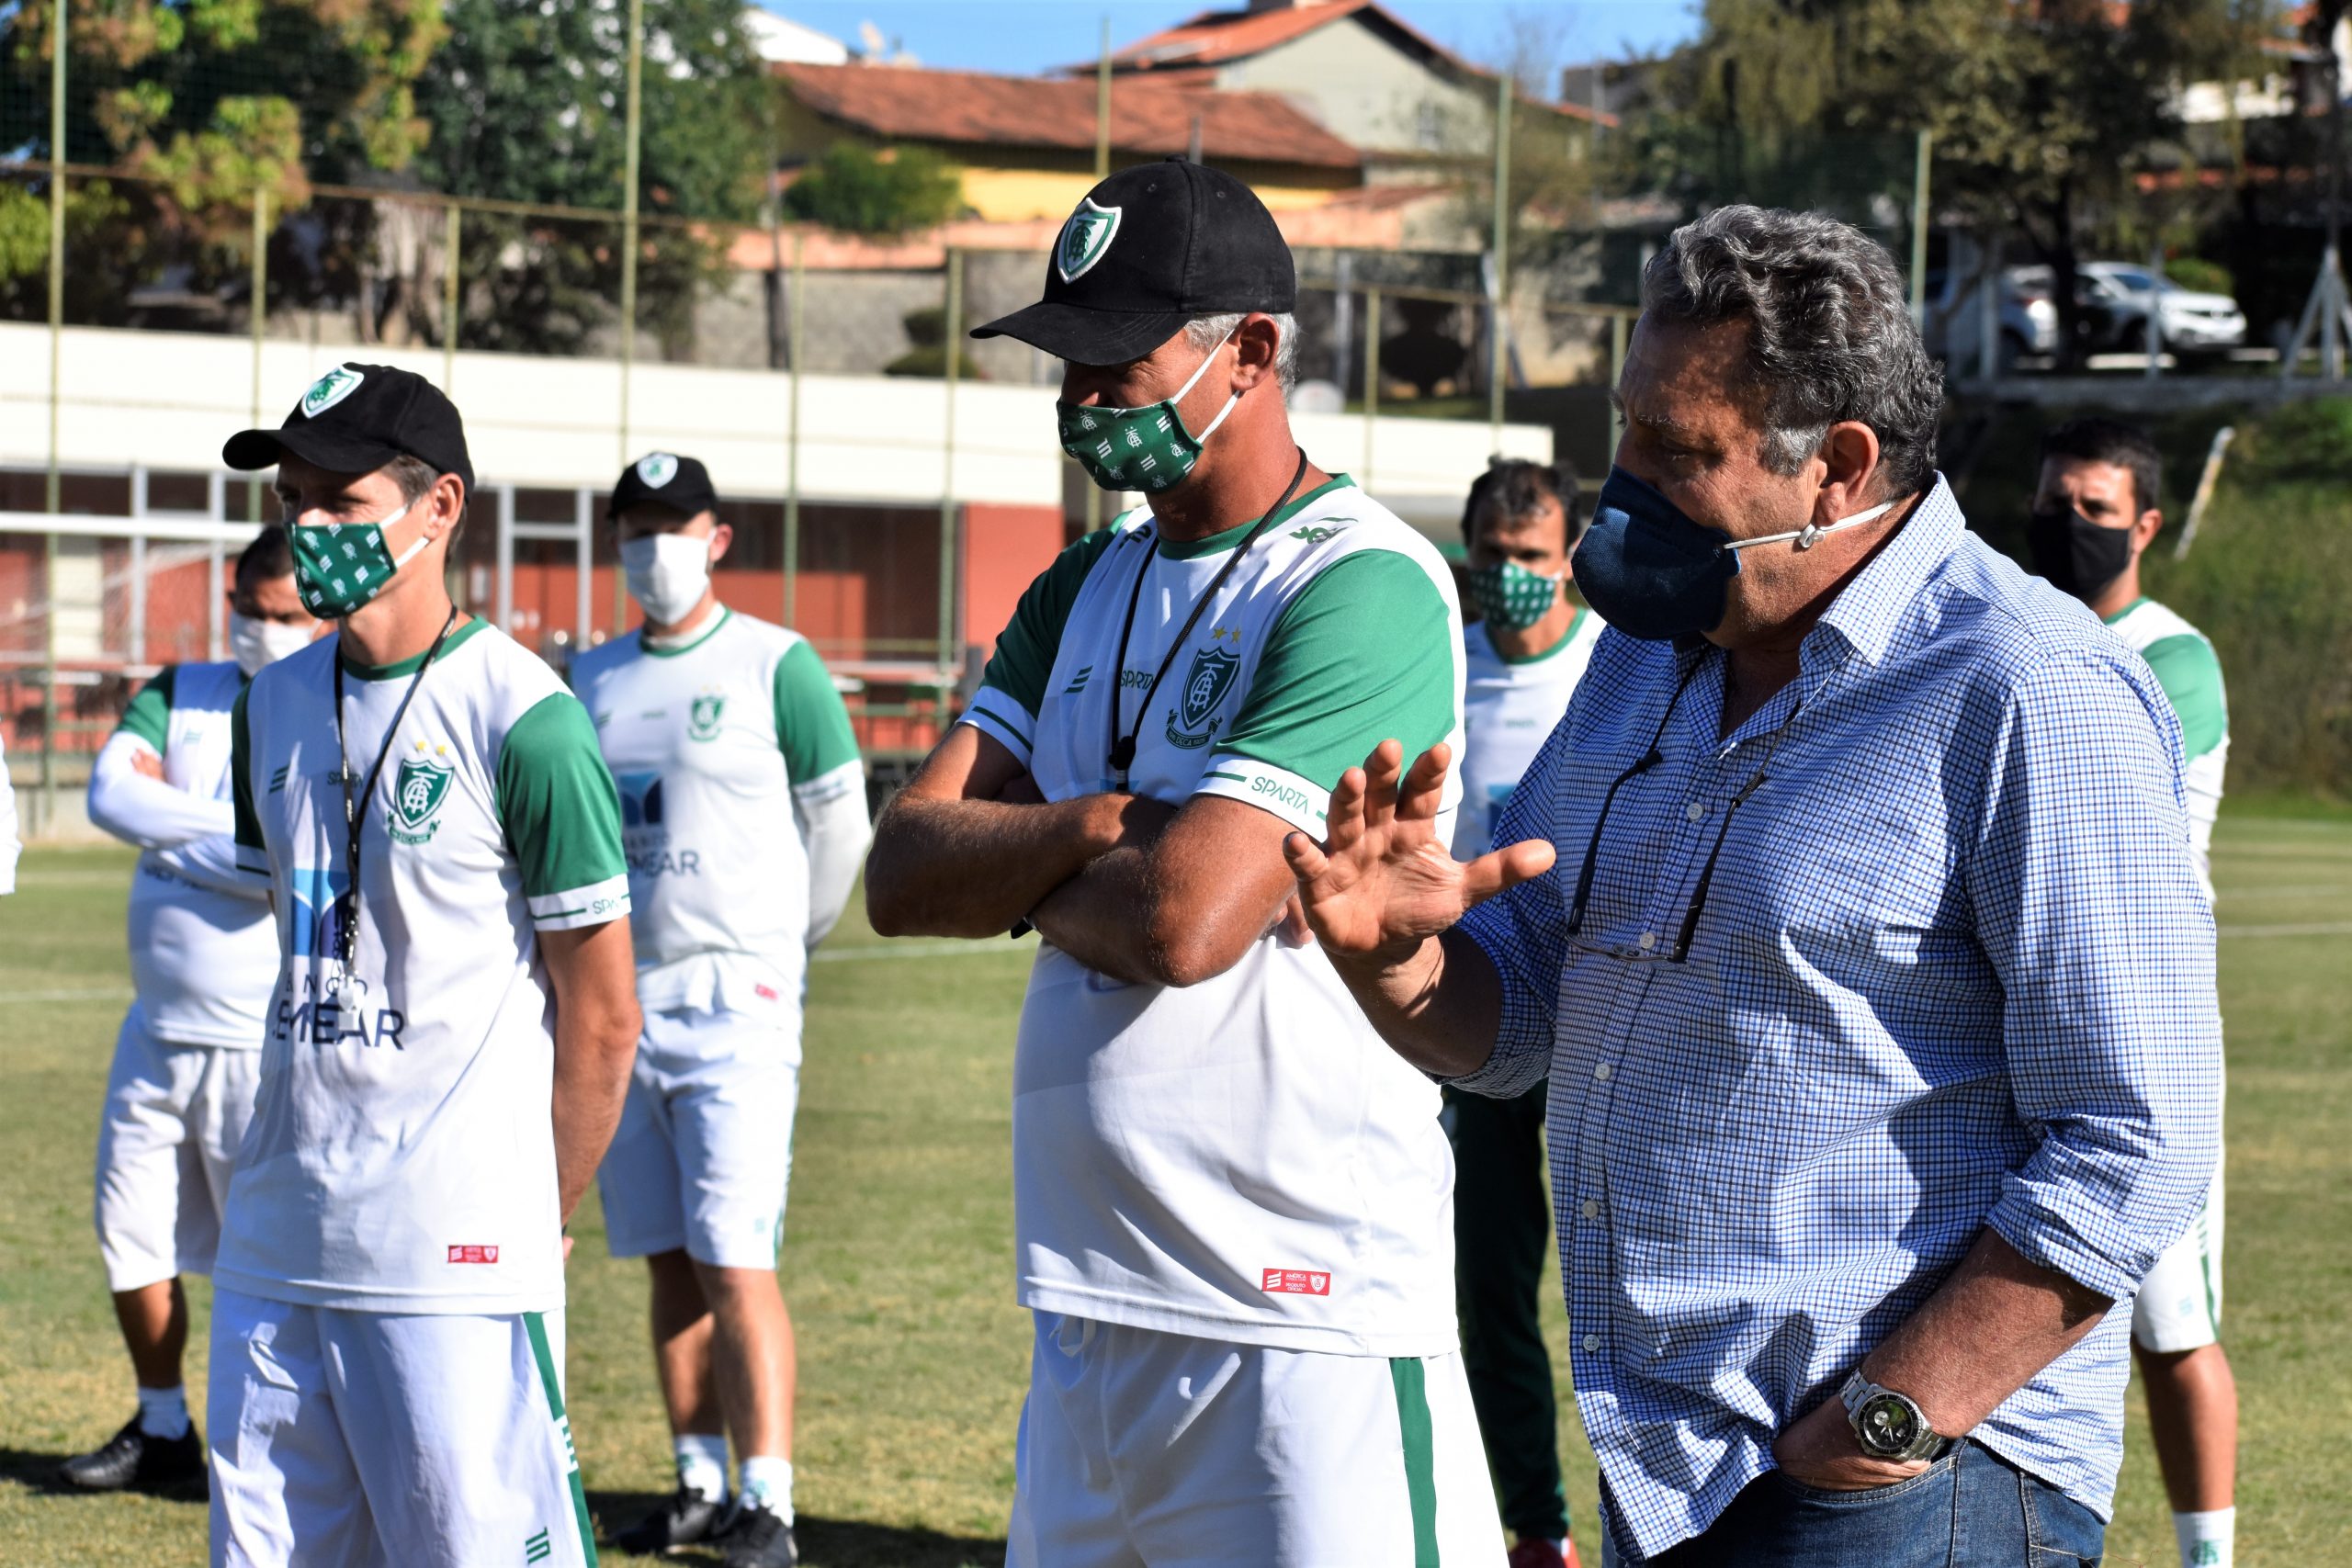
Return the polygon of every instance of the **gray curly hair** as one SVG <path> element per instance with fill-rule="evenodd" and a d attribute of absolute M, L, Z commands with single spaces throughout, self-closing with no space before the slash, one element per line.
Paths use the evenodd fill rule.
<path fill-rule="evenodd" d="M 1850 225 L 1822 214 L 1736 205 L 1721 208 L 1676 231 L 1642 276 L 1642 309 L 1663 321 L 1702 326 L 1740 319 L 1750 325 L 1746 356 L 1751 383 L 1762 396 L 1762 461 L 1774 474 L 1793 475 L 1817 452 L 1830 424 L 1849 420 L 1869 425 L 1879 437 L 1885 494 L 1901 497 L 1923 488 L 1932 474 L 1943 387 L 1939 368 L 1927 355 L 1908 310 L 1902 276 L 1885 249 Z"/>

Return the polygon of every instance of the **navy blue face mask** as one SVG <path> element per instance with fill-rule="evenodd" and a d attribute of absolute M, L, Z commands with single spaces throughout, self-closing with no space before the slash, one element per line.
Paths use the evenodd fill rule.
<path fill-rule="evenodd" d="M 1758 546 L 1792 540 L 1795 550 L 1806 550 L 1826 534 L 1871 521 L 1891 509 L 1889 502 L 1828 524 L 1742 540 L 1691 520 L 1658 490 L 1614 466 L 1597 501 L 1594 517 L 1573 555 L 1572 576 L 1582 597 L 1609 626 L 1640 640 L 1665 640 L 1708 632 L 1720 625 L 1725 613 L 1728 582 L 1739 573 L 1739 551 Z"/>

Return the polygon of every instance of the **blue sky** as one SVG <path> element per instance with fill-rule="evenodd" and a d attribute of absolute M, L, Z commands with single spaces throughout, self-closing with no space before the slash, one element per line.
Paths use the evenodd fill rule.
<path fill-rule="evenodd" d="M 758 0 L 767 8 L 854 44 L 865 20 L 929 66 L 1024 74 L 1090 59 L 1096 53 L 1102 19 L 1108 15 L 1114 48 L 1210 8 L 1240 8 L 1238 0 Z M 1494 0 L 1385 0 L 1391 9 L 1434 39 L 1470 58 L 1488 62 L 1503 57 L 1516 19 L 1548 30 L 1562 62 L 1662 50 L 1695 33 L 1694 6 L 1685 0 L 1573 0 L 1572 4 Z"/>

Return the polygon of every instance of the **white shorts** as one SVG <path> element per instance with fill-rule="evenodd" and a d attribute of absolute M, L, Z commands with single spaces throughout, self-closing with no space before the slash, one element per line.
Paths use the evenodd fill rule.
<path fill-rule="evenodd" d="M 1436 1564 L 1496 1568 L 1507 1552 L 1460 1354 L 1393 1360 L 1219 1342 L 1037 1312 L 1032 1377 L 1019 1434 L 1007 1568 L 1425 1568 Z"/>
<path fill-rule="evenodd" d="M 798 1009 L 786 1002 L 766 1016 L 727 1010 L 685 1010 L 648 1013 L 620 1122 L 597 1175 L 610 1251 L 616 1257 L 639 1257 L 682 1249 L 703 1264 L 729 1269 L 774 1269 L 781 1239 L 788 1181 L 800 1056 Z"/>
<path fill-rule="evenodd" d="M 168 1043 L 154 1037 L 136 1002 L 123 1020 L 114 1054 L 97 1145 L 95 1193 L 95 1219 L 110 1292 L 128 1292 L 186 1274 L 209 1275 L 213 1266 L 234 1156 L 254 1110 L 261 1051 Z"/>
<path fill-rule="evenodd" d="M 2218 1167 L 2202 1208 L 2183 1236 L 2164 1253 L 2143 1283 L 2132 1308 L 2132 1337 L 2141 1349 L 2161 1354 L 2186 1352 L 2218 1342 L 2222 1286 L 2223 1179 Z"/>
<path fill-rule="evenodd" d="M 373 1314 L 306 1306 L 216 1290 L 208 1401 L 211 1472 L 210 1560 L 215 1568 L 467 1568 L 494 1563 L 531 1568 L 591 1568 L 597 1557 L 561 1394 L 562 1314 L 452 1315 Z"/>

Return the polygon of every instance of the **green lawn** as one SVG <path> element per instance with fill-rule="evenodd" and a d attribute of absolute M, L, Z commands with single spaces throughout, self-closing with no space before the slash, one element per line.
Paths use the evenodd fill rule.
<path fill-rule="evenodd" d="M 801 1342 L 803 1394 L 797 1470 L 804 1554 L 813 1565 L 950 1564 L 1000 1562 L 1028 1336 L 1011 1297 L 1008 1128 L 1009 1047 L 1026 959 L 1008 943 L 885 949 L 854 918 L 816 971 L 784 1274 Z M 2225 821 L 2217 843 L 2224 1004 L 2230 1024 L 2229 1338 L 2245 1399 L 2241 1560 L 2247 1567 L 2352 1562 L 2352 1529 L 2331 1433 L 2351 1404 L 2352 1077 L 2345 1071 L 2346 1019 L 2352 1016 L 2352 824 L 2267 817 Z M 114 1031 L 128 995 L 119 920 L 129 855 L 96 850 L 28 855 L 17 897 L 0 902 L 0 993 L 12 1018 L 0 1125 L 0 1562 L 16 1566 L 200 1562 L 205 1516 L 190 1502 L 53 1496 L 41 1480 L 57 1460 L 109 1434 L 131 1403 L 87 1217 L 96 1119 Z M 645 1340 L 640 1270 L 607 1258 L 592 1201 L 571 1269 L 571 1404 L 592 1505 L 609 1529 L 668 1489 L 668 1455 Z M 2170 1568 L 2175 1548 L 2137 1393 L 2109 1562 Z M 1594 1565 L 1592 1464 L 1569 1414 L 1561 1433 L 1584 1560 Z M 205 1292 L 198 1286 L 195 1386 L 200 1391 Z M 1565 1382 L 1565 1323 L 1554 1316 L 1555 1352 Z"/>

